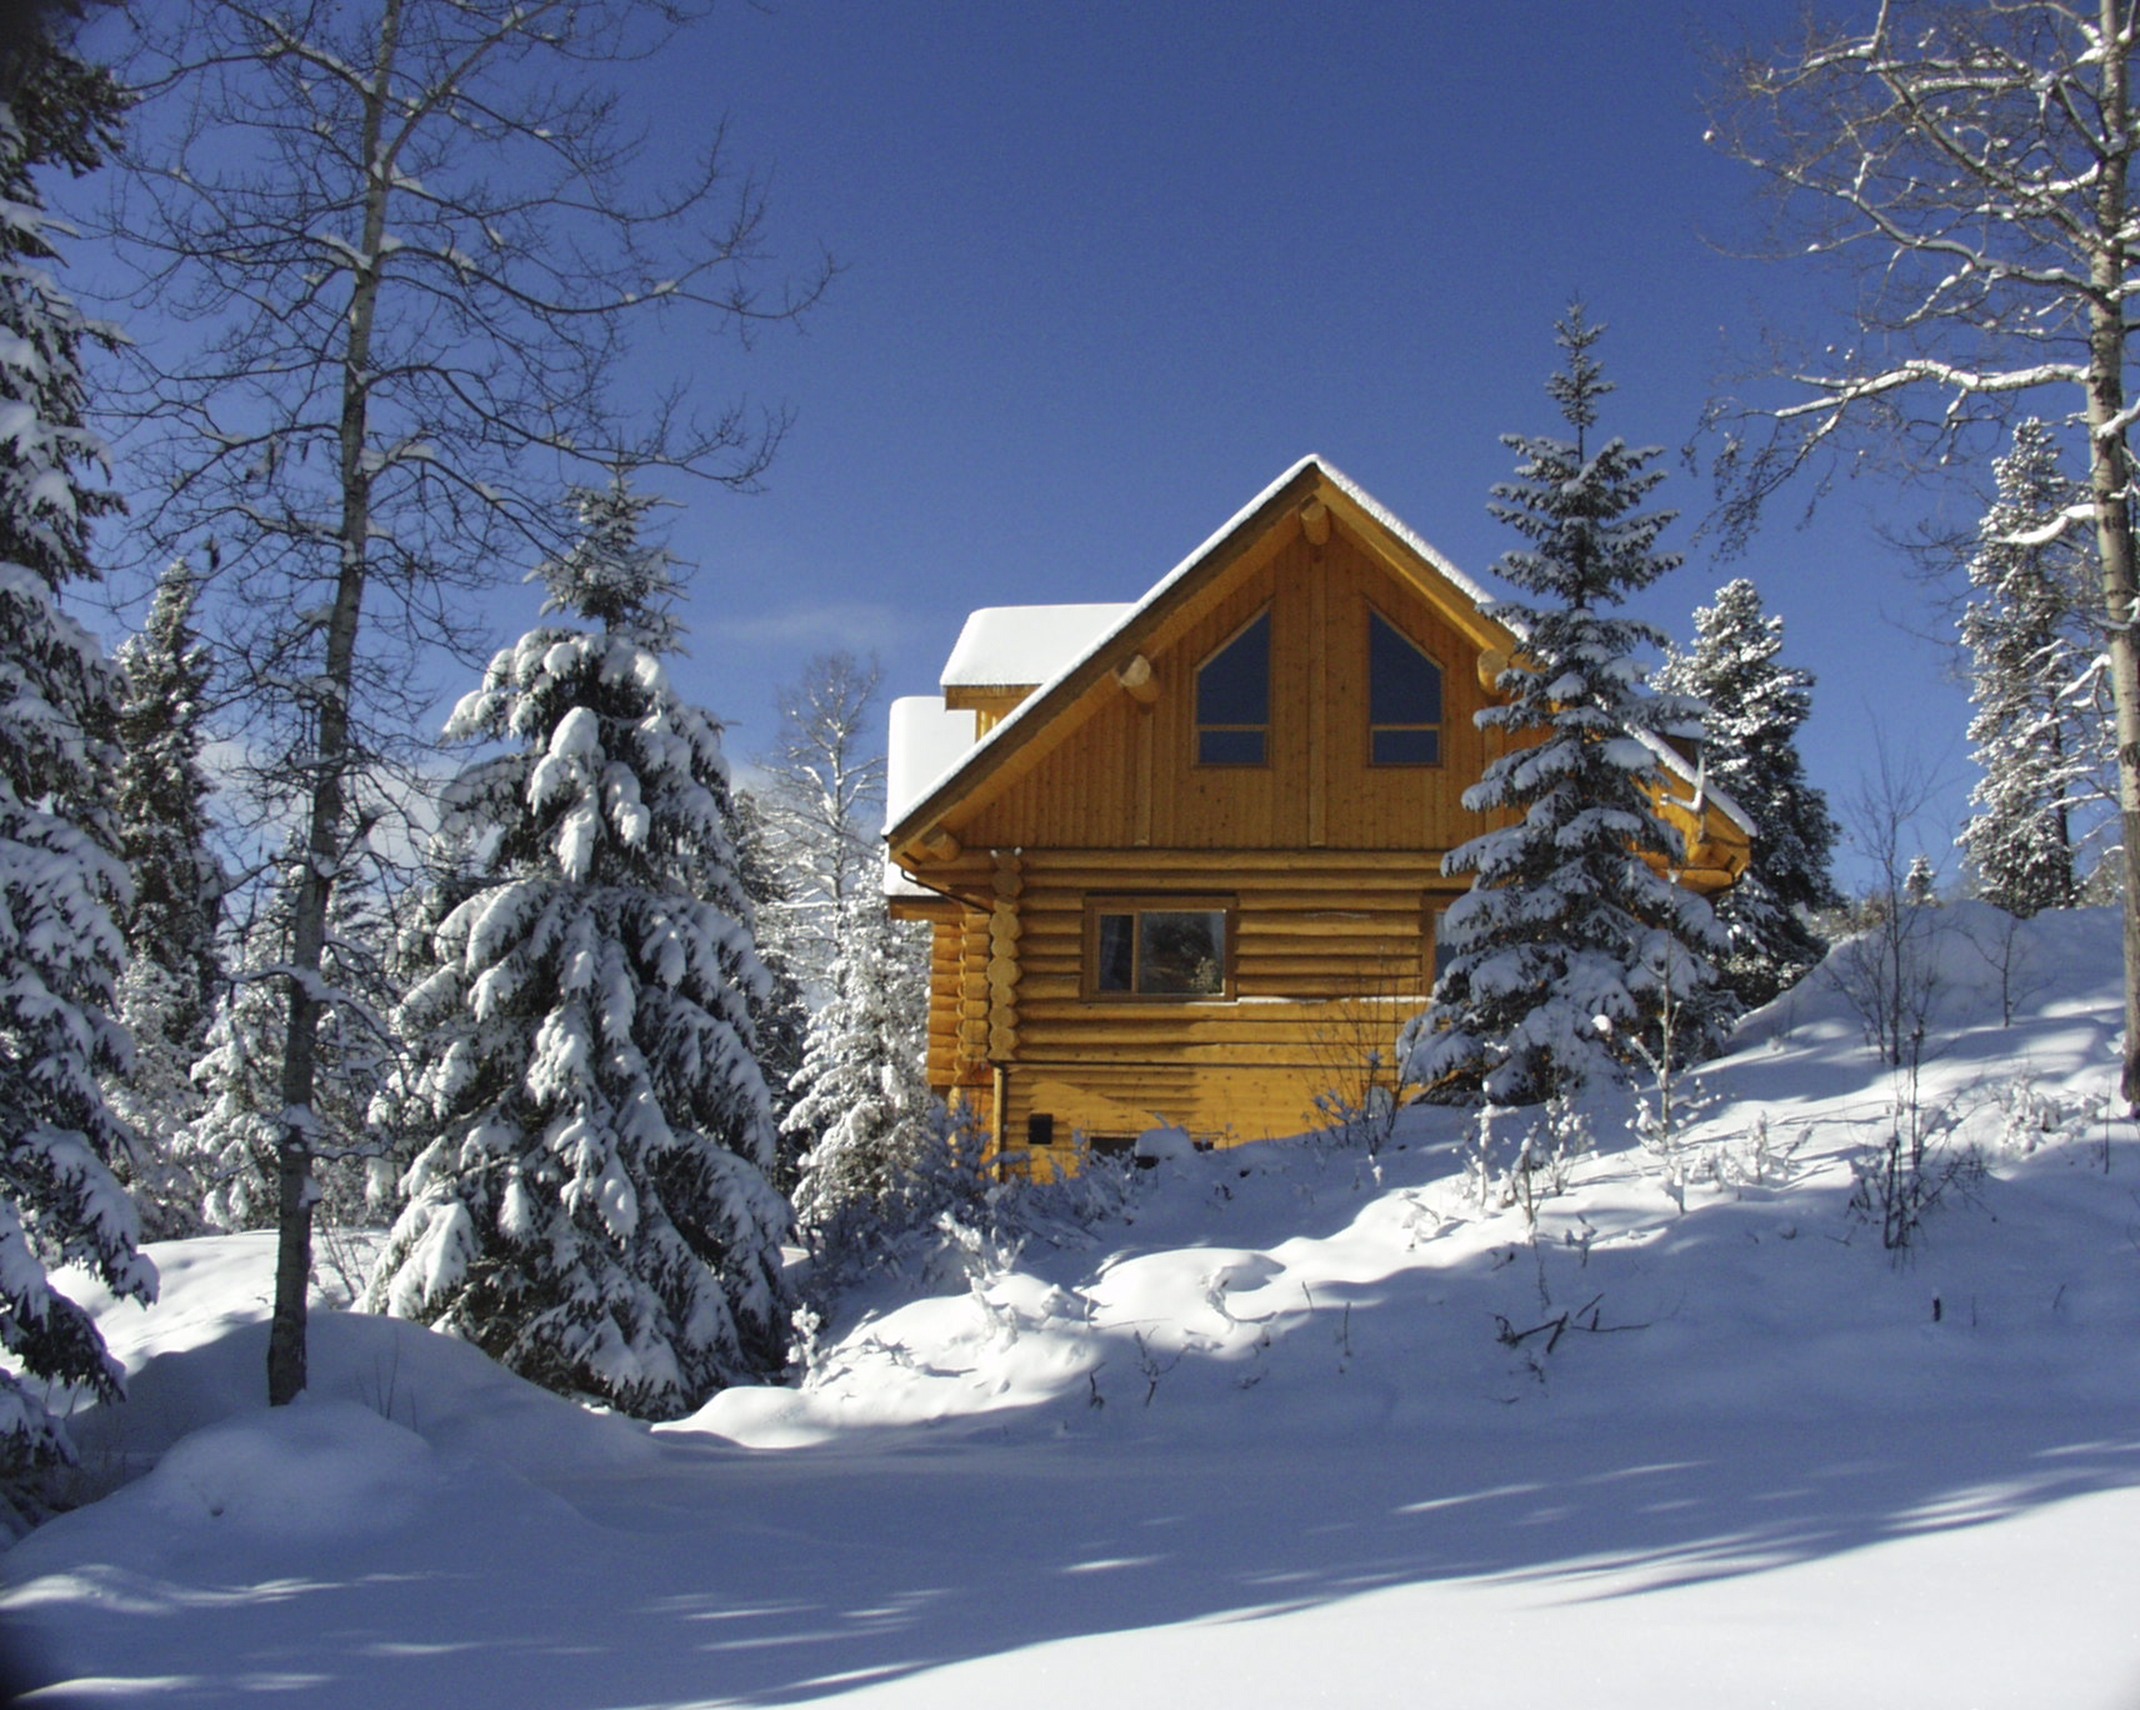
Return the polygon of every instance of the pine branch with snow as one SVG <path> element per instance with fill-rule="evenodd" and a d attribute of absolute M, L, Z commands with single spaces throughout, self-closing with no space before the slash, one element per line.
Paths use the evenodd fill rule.
<path fill-rule="evenodd" d="M 785 911 L 796 900 L 797 876 L 778 858 L 760 799 L 747 789 L 733 791 L 733 838 L 739 880 L 755 911 L 758 950 L 767 978 L 763 996 L 752 999 L 752 1014 L 758 1042 L 758 1054 L 779 1139 L 771 1180 L 785 1193 L 793 1192 L 809 1136 L 788 1131 L 784 1123 L 795 1099 L 794 1080 L 803 1066 L 811 1018 L 801 973 L 784 927 L 796 917 Z"/>
<path fill-rule="evenodd" d="M 1652 870 L 1644 855 L 1666 868 L 1685 860 L 1680 838 L 1650 804 L 1663 775 L 1651 742 L 1688 727 L 1698 714 L 1690 702 L 1649 692 L 1638 652 L 1663 643 L 1651 627 L 1604 612 L 1679 563 L 1655 544 L 1672 515 L 1639 508 L 1662 477 L 1655 450 L 1630 450 L 1619 438 L 1592 446 L 1598 401 L 1610 388 L 1590 351 L 1600 333 L 1575 305 L 1557 329 L 1568 363 L 1548 384 L 1575 438 L 1505 437 L 1519 457 L 1517 481 L 1495 487 L 1494 512 L 1531 544 L 1506 553 L 1497 569 L 1538 604 L 1499 603 L 1493 613 L 1517 635 L 1523 652 L 1496 684 L 1505 701 L 1477 714 L 1480 727 L 1505 731 L 1513 741 L 1463 798 L 1466 808 L 1510 820 L 1450 852 L 1444 871 L 1472 874 L 1472 889 L 1449 908 L 1443 922 L 1444 962 L 1430 1008 L 1407 1028 L 1399 1046 L 1408 1078 L 1443 1094 L 1466 1093 L 1501 1104 L 1534 1102 L 1626 1070 L 1630 1040 L 1652 1033 L 1669 983 L 1682 1001 L 1714 979 L 1707 957 L 1723 945 L 1709 906 Z"/>
<path fill-rule="evenodd" d="M 200 1217 L 223 1230 L 275 1226 L 279 1215 L 279 1137 L 287 1123 L 284 1064 L 291 987 L 301 981 L 319 1004 L 314 1096 L 307 1124 L 312 1198 L 327 1223 L 346 1226 L 368 1220 L 395 1172 L 380 1169 L 392 1149 L 393 1131 L 374 1120 L 373 1109 L 394 1072 L 399 1050 L 390 1021 L 398 994 L 389 960 L 392 931 L 362 836 L 341 861 L 317 973 L 301 970 L 294 962 L 298 846 L 287 847 L 252 918 L 233 934 L 234 969 L 216 1000 L 202 1053 L 190 1072 L 202 1108 L 175 1138 L 170 1161 L 197 1189 Z"/>
<path fill-rule="evenodd" d="M 620 476 L 607 490 L 581 492 L 582 547 L 542 567 L 550 613 L 573 612 L 580 626 L 542 625 L 499 654 L 448 723 L 448 736 L 507 747 L 466 766 L 444 795 L 445 831 L 476 853 L 475 886 L 435 931 L 436 968 L 399 1011 L 416 1059 L 403 1095 L 437 1134 L 403 1178 L 407 1200 L 367 1292 L 367 1305 L 462 1335 L 529 1379 L 649 1417 L 679 1417 L 725 1384 L 772 1376 L 784 1365 L 790 1304 L 779 1253 L 792 1213 L 766 1179 L 775 1144 L 751 1012 L 767 987 L 736 862 L 719 725 L 678 697 L 661 659 L 676 643 L 668 555 L 639 541 L 648 502 Z"/>

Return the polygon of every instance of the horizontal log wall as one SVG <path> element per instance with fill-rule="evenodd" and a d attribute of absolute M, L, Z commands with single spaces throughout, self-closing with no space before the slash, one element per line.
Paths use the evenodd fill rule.
<path fill-rule="evenodd" d="M 1296 1133 L 1318 1124 L 1317 1093 L 1358 1093 L 1370 1052 L 1390 1058 L 1399 1026 L 1423 1006 L 1429 981 L 1425 919 L 1465 887 L 1440 875 L 1443 853 L 1510 815 L 1474 815 L 1460 801 L 1504 740 L 1478 730 L 1480 645 L 1341 526 L 1317 545 L 1292 521 L 1250 546 L 1235 566 L 1138 640 L 1145 650 L 1094 684 L 970 803 L 944 813 L 942 843 L 901 857 L 946 900 L 925 905 L 937 924 L 930 1018 L 930 1084 L 990 1115 L 995 1071 L 1007 1074 L 1005 1139 L 1019 1147 L 1035 1114 L 1051 1116 L 1056 1137 L 1135 1135 L 1163 1118 L 1220 1141 Z M 1232 899 L 1231 992 L 1226 1001 L 1096 1000 L 1087 987 L 1086 906 L 1094 896 L 1153 898 Z M 1196 667 L 1263 610 L 1271 615 L 1271 717 L 1265 766 L 1196 765 Z M 1369 765 L 1369 637 L 1374 613 L 1388 620 L 1442 667 L 1441 764 L 1427 768 Z M 1705 826 L 1714 839 L 1698 866 L 1739 835 L 1712 812 Z"/>
<path fill-rule="evenodd" d="M 1432 910 L 1461 892 L 1421 855 L 1331 854 L 1312 864 L 1270 852 L 1128 851 L 1025 851 L 1020 913 L 1017 1050 L 1009 1062 L 1008 1140 L 1019 1146 L 1035 1113 L 1052 1116 L 1057 1137 L 1135 1134 L 1164 1118 L 1221 1142 L 1295 1133 L 1316 1125 L 1315 1095 L 1359 1083 L 1371 1052 L 1388 1062 L 1398 1029 L 1423 1006 L 1431 975 L 1426 933 Z M 1208 1002 L 1088 997 L 1087 905 L 1094 896 L 1161 900 L 1168 895 L 1227 898 L 1233 903 L 1232 997 Z"/>

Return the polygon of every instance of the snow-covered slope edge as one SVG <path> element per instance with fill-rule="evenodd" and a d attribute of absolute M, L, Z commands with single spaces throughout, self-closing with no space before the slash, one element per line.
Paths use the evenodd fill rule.
<path fill-rule="evenodd" d="M 798 1390 L 724 1392 L 686 1426 L 759 1447 L 827 1440 L 858 1426 L 988 1421 L 992 1430 L 1080 1430 L 1129 1412 L 1149 1431 L 1194 1414 L 1200 1436 L 1388 1426 L 1408 1430 L 1703 1412 L 1725 1417 L 1811 1417 L 2012 1396 L 2106 1404 L 2140 1397 L 2140 1274 L 2131 1125 L 2105 1119 L 2114 1085 L 2119 969 L 2115 920 L 2100 911 L 2039 918 L 2009 937 L 1997 912 L 1967 903 L 1942 910 L 1925 948 L 1934 976 L 1932 1035 L 1914 1095 L 1935 1155 L 1965 1167 L 1906 1253 L 1883 1251 L 1879 1221 L 1853 1211 L 1853 1162 L 1891 1130 L 1906 1079 L 1879 1066 L 1832 966 L 1747 1021 L 1734 1053 L 1702 1071 L 1703 1111 L 1670 1161 L 1633 1143 L 1628 1096 L 1600 1096 L 1586 1112 L 1600 1153 L 1534 1177 L 1528 1212 L 1508 1171 L 1535 1111 L 1498 1117 L 1482 1174 L 1476 1121 L 1467 1113 L 1416 1108 L 1379 1156 L 1314 1138 L 1171 1161 L 1144 1181 L 1125 1227 L 1096 1230 L 1093 1251 L 1027 1250 L 970 1263 L 966 1291 L 921 1294 L 892 1281 L 858 1299 Z M 1521 1336 L 1568 1313 L 1568 1330 Z M 2018 1011 L 2003 1022 L 2002 971 Z"/>

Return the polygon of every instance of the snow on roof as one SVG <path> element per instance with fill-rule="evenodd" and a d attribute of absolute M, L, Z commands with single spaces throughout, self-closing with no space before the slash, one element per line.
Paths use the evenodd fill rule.
<path fill-rule="evenodd" d="M 941 696 L 908 696 L 895 698 L 890 706 L 886 774 L 887 822 L 895 821 L 973 747 L 976 737 L 976 715 L 971 710 L 957 711 L 947 709 Z"/>
<path fill-rule="evenodd" d="M 940 696 L 908 696 L 895 698 L 890 705 L 886 771 L 886 824 L 893 824 L 938 781 L 959 764 L 975 743 L 976 715 L 970 710 L 948 710 Z M 886 860 L 885 893 L 896 896 L 922 896 L 933 894 L 914 884 L 896 865 Z"/>
<path fill-rule="evenodd" d="M 1682 805 L 1698 810 L 1704 805 L 1713 806 L 1750 835 L 1758 835 L 1760 829 L 1750 814 L 1727 793 L 1707 779 L 1705 764 L 1689 760 L 1661 737 L 1647 731 L 1636 731 L 1633 736 L 1661 762 L 1664 769 L 1687 785 L 1690 793 Z"/>
<path fill-rule="evenodd" d="M 1085 654 L 1097 640 L 1114 631 L 1135 607 L 1123 602 L 990 607 L 977 610 L 968 617 L 941 675 L 945 688 L 1042 684 L 1052 678 L 1064 664 Z"/>
<path fill-rule="evenodd" d="M 1493 604 L 1497 597 L 1460 570 L 1438 550 L 1345 474 L 1320 457 L 1310 454 L 1272 486 L 1281 486 L 1309 462 L 1318 464 L 1327 478 L 1462 592 L 1477 606 Z"/>
<path fill-rule="evenodd" d="M 944 685 L 1038 682 L 1037 689 L 955 763 L 962 766 L 975 753 L 1007 739 L 1004 733 L 1023 729 L 1023 722 L 1053 686 L 1102 649 L 1139 614 L 1155 604 L 1279 492 L 1311 465 L 1439 572 L 1476 605 L 1489 605 L 1496 597 L 1458 570 L 1448 559 L 1320 455 L 1311 453 L 1289 467 L 1231 516 L 1133 604 L 1117 606 L 990 608 L 974 614 L 961 634 L 943 678 Z M 1056 667 L 1042 678 L 954 677 L 954 669 L 964 667 L 962 655 L 977 620 L 992 613 L 1077 612 L 1114 612 L 1114 621 L 1099 623 L 1082 646 L 1068 652 L 1058 646 Z M 900 802 L 888 800 L 887 827 L 898 825 L 906 809 L 934 794 L 950 777 L 950 770 L 922 790 Z"/>

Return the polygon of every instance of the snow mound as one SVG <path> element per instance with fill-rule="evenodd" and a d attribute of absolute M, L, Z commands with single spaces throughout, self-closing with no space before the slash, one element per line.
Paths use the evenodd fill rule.
<path fill-rule="evenodd" d="M 321 1402 L 291 1406 L 206 1427 L 178 1443 L 126 1497 L 165 1524 L 183 1526 L 219 1523 L 227 1528 L 290 1538 L 392 1530 L 415 1518 L 446 1483 L 436 1453 L 424 1439 L 353 1402 Z"/>
<path fill-rule="evenodd" d="M 111 1299 L 82 1278 L 78 1284 L 98 1314 L 113 1352 L 128 1369 L 128 1399 L 112 1407 L 85 1407 L 71 1425 L 88 1478 L 105 1484 L 145 1471 L 189 1434 L 234 1418 L 264 1413 L 268 1305 L 275 1249 L 272 1231 L 151 1244 L 165 1280 L 162 1300 L 147 1312 Z M 317 1295 L 309 1315 L 308 1396 L 316 1403 L 350 1404 L 403 1427 L 441 1454 L 470 1456 L 532 1475 L 564 1463 L 621 1468 L 656 1453 L 642 1425 L 559 1398 L 505 1371 L 475 1347 L 401 1320 L 335 1310 Z"/>

